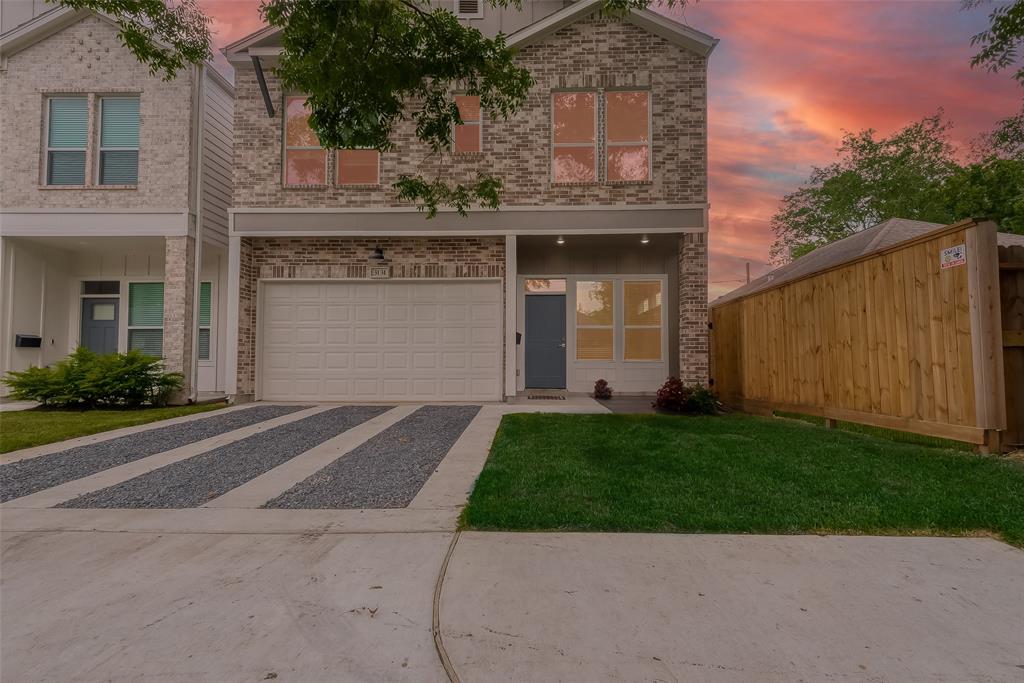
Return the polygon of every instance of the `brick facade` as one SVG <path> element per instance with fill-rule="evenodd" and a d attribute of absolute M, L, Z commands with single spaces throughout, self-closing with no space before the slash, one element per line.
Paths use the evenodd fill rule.
<path fill-rule="evenodd" d="M 681 235 L 679 246 L 679 375 L 684 382 L 706 384 L 709 377 L 708 293 L 708 245 L 707 236 L 704 232 Z"/>
<path fill-rule="evenodd" d="M 195 292 L 194 288 L 196 247 L 194 236 L 181 236 L 165 238 L 164 312 L 163 327 L 163 354 L 165 367 L 169 371 L 182 373 L 186 379 L 180 391 L 174 402 L 182 403 L 189 396 L 193 356 L 192 352 Z"/>
<path fill-rule="evenodd" d="M 6 70 L 0 73 L 0 139 L 4 140 L 0 148 L 0 196 L 4 208 L 163 209 L 186 210 L 189 196 L 189 142 L 191 138 L 192 78 L 188 71 L 168 83 L 153 75 L 120 45 L 114 26 L 99 17 L 91 16 L 7 58 Z M 85 94 L 89 96 L 89 144 L 86 162 L 87 185 L 95 184 L 99 131 L 97 95 L 140 94 L 139 184 L 131 188 L 66 187 L 44 188 L 45 98 L 52 94 Z"/>
<path fill-rule="evenodd" d="M 278 116 L 268 118 L 252 66 L 239 65 L 236 71 L 234 202 L 235 207 L 374 207 L 399 205 L 391 185 L 401 173 L 416 169 L 428 176 L 438 171 L 454 180 L 471 181 L 479 170 L 491 171 L 504 179 L 506 190 L 502 201 L 507 205 L 652 204 L 702 203 L 707 202 L 706 59 L 625 21 L 592 16 L 572 24 L 519 52 L 518 61 L 529 69 L 536 82 L 523 108 L 507 121 L 484 121 L 482 155 L 446 155 L 441 162 L 428 160 L 429 152 L 415 137 L 412 121 L 399 122 L 394 137 L 396 149 L 381 156 L 381 187 L 332 187 L 333 162 L 329 163 L 328 187 L 282 187 L 282 111 L 284 95 L 278 80 L 266 69 L 268 88 Z M 653 178 L 646 183 L 561 185 L 550 182 L 551 91 L 559 89 L 603 89 L 624 87 L 652 89 Z"/>
<path fill-rule="evenodd" d="M 399 122 L 394 135 L 395 150 L 382 154 L 380 187 L 339 187 L 334 185 L 334 154 L 328 153 L 328 185 L 321 187 L 284 187 L 282 182 L 283 106 L 285 93 L 271 71 L 264 71 L 277 116 L 268 118 L 252 66 L 240 63 L 236 69 L 234 206 L 295 209 L 400 207 L 391 185 L 400 174 L 415 169 L 426 175 L 437 173 L 456 181 L 471 181 L 479 170 L 491 171 L 505 180 L 505 206 L 700 204 L 707 203 L 707 111 L 706 58 L 673 44 L 626 21 L 594 15 L 578 21 L 521 50 L 517 58 L 537 81 L 524 106 L 509 121 L 483 121 L 483 154 L 433 157 L 415 137 L 412 121 Z M 609 184 L 603 181 L 591 184 L 558 185 L 550 182 L 551 91 L 580 88 L 599 91 L 616 88 L 650 89 L 652 93 L 652 180 L 644 183 Z M 256 280 L 262 278 L 366 278 L 367 254 L 378 242 L 367 239 L 253 239 L 242 239 L 238 393 L 251 394 L 255 387 Z M 503 241 L 499 240 L 442 238 L 422 240 L 380 240 L 393 266 L 393 277 L 476 277 L 504 271 Z M 707 240 L 702 234 L 681 236 L 679 259 L 679 373 L 688 381 L 707 382 Z M 599 113 L 599 129 L 605 124 Z"/>
<path fill-rule="evenodd" d="M 237 392 L 242 398 L 255 394 L 256 332 L 258 326 L 256 292 L 258 279 L 362 279 L 367 277 L 370 252 L 379 245 L 383 250 L 393 278 L 420 279 L 504 278 L 505 244 L 503 237 L 438 237 L 434 238 L 383 238 L 378 240 L 358 238 L 315 238 L 295 239 L 273 238 L 242 238 L 240 253 L 240 283 Z"/>

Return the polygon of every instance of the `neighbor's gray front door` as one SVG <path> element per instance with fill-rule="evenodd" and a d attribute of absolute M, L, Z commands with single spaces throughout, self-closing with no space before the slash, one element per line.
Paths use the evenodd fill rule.
<path fill-rule="evenodd" d="M 566 388 L 566 295 L 530 295 L 525 297 L 525 387 L 530 388 Z"/>
<path fill-rule="evenodd" d="M 117 351 L 119 298 L 86 298 L 82 300 L 81 333 L 81 345 L 99 354 L 113 353 Z"/>

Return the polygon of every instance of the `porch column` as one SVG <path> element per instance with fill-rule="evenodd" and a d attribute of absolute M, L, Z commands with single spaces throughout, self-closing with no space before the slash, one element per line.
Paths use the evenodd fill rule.
<path fill-rule="evenodd" d="M 516 318 L 518 295 L 517 284 L 517 240 L 515 235 L 505 235 L 505 292 L 504 296 L 505 314 L 505 366 L 504 395 L 510 399 L 516 395 L 517 380 L 517 370 L 516 363 L 517 359 L 516 336 L 517 325 Z"/>
<path fill-rule="evenodd" d="M 183 373 L 184 378 L 182 388 L 172 399 L 172 403 L 185 403 L 191 391 L 193 356 L 192 352 L 194 317 L 194 305 L 196 258 L 195 240 L 193 236 L 165 237 L 164 317 L 163 324 L 163 357 L 167 371 Z"/>
<path fill-rule="evenodd" d="M 706 233 L 686 233 L 681 236 L 679 242 L 679 375 L 684 382 L 707 384 L 709 378 L 708 319 L 708 257 Z"/>

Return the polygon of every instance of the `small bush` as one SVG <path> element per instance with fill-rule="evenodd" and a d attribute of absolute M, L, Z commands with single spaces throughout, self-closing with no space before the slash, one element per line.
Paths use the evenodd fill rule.
<path fill-rule="evenodd" d="M 9 372 L 2 381 L 12 389 L 11 396 L 17 399 L 37 401 L 45 406 L 85 408 L 108 407 L 133 408 L 145 405 L 164 406 L 171 394 L 182 386 L 182 376 L 178 373 L 167 373 L 163 371 L 161 359 L 143 354 L 135 349 L 126 353 L 99 355 L 84 348 L 80 348 L 53 366 L 44 368 L 32 367 L 20 372 Z"/>
<path fill-rule="evenodd" d="M 594 391 L 594 398 L 603 400 L 612 399 L 613 391 L 605 379 L 599 379 L 595 382 Z"/>
<path fill-rule="evenodd" d="M 716 414 L 717 410 L 717 400 L 715 394 L 708 388 L 700 384 L 685 385 L 679 378 L 669 377 L 658 391 L 653 406 L 659 411 L 677 414 L 700 415 Z"/>

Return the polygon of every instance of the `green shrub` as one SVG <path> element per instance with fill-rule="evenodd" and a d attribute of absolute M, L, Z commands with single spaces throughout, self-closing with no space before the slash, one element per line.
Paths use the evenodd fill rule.
<path fill-rule="evenodd" d="M 51 367 L 32 367 L 20 372 L 9 372 L 2 381 L 12 389 L 11 396 L 17 399 L 36 401 L 46 406 L 87 408 L 106 407 L 134 408 L 144 405 L 165 405 L 171 394 L 182 386 L 182 374 L 163 372 L 161 359 L 145 355 L 138 351 L 100 355 L 79 347 L 75 352 Z"/>
<path fill-rule="evenodd" d="M 685 385 L 679 378 L 669 377 L 657 393 L 653 406 L 660 411 L 670 413 L 696 415 L 708 415 L 717 413 L 718 402 L 715 394 L 708 388 L 700 384 Z"/>

